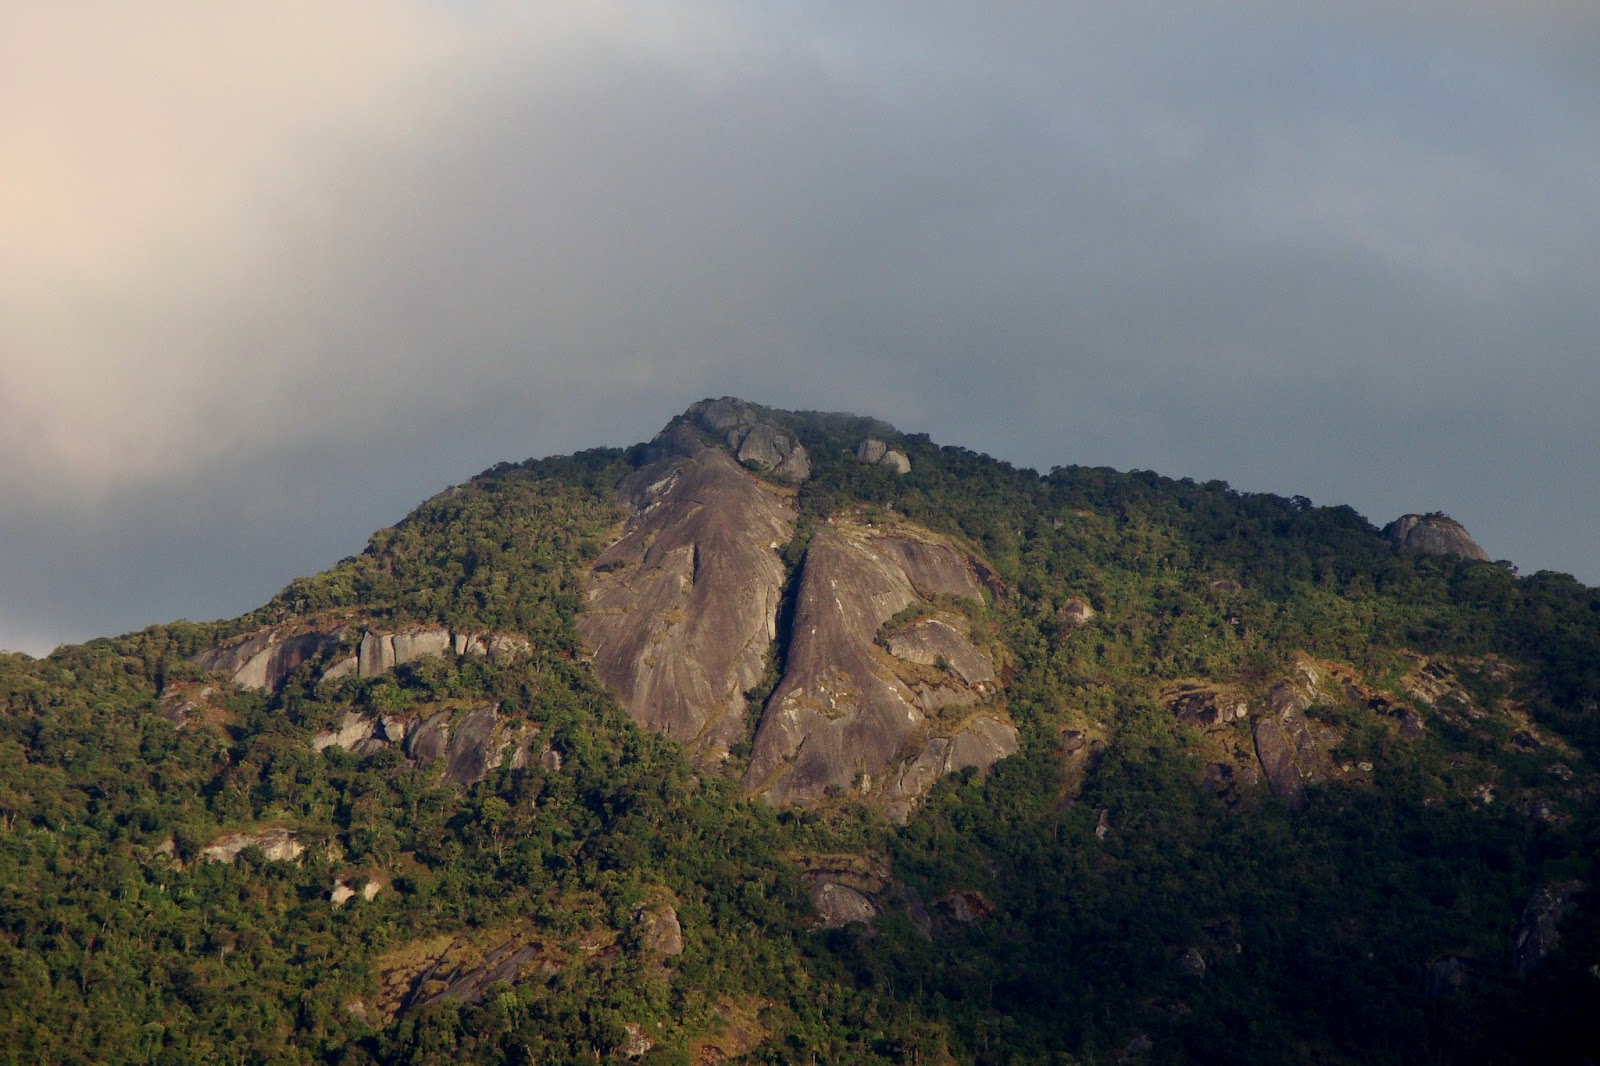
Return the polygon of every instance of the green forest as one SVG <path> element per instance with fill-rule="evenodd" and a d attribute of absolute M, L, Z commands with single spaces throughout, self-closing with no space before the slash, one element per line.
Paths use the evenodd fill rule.
<path fill-rule="evenodd" d="M 900 826 L 847 796 L 784 811 L 742 797 L 736 757 L 723 769 L 698 767 L 676 742 L 640 729 L 594 677 L 575 627 L 589 566 L 618 532 L 617 484 L 649 458 L 643 445 L 497 466 L 434 498 L 327 572 L 294 580 L 260 610 L 227 622 L 166 624 L 33 658 L 0 654 L 0 1061 L 12 1063 L 945 1062 L 1575 1063 L 1600 1057 L 1600 593 L 1564 575 L 1398 550 L 1355 510 L 1133 471 L 1063 466 L 1041 474 L 918 435 L 893 435 L 910 474 L 856 460 L 867 420 L 778 412 L 812 458 L 786 563 L 799 564 L 816 524 L 846 510 L 892 513 L 968 545 L 999 579 L 972 615 L 1004 650 L 1004 702 L 1022 749 L 984 774 L 944 777 Z M 374 677 L 321 678 L 329 657 L 355 654 L 356 629 L 273 691 L 240 689 L 197 667 L 196 653 L 269 626 L 354 623 L 521 635 L 527 655 L 428 658 Z M 1304 717 L 1330 741 L 1327 775 L 1293 803 L 1240 783 L 1249 723 L 1218 727 L 1174 713 L 1174 692 L 1228 692 L 1257 709 L 1307 662 L 1330 681 Z M 486 705 L 529 749 L 464 786 L 390 748 L 366 754 L 311 742 L 353 716 L 463 719 Z M 824 928 L 808 894 L 819 862 L 850 869 L 881 912 L 872 922 Z M 1570 886 L 1552 950 L 1530 964 L 1517 945 L 1531 898 L 1550 885 Z M 491 980 L 468 996 L 425 993 L 514 950 L 525 961 L 515 980 Z M 298 842 L 292 859 L 256 843 L 211 862 L 217 841 L 271 831 Z M 1427 666 L 1449 692 L 1430 703 L 1412 681 Z M 652 917 L 670 905 L 675 938 Z"/>

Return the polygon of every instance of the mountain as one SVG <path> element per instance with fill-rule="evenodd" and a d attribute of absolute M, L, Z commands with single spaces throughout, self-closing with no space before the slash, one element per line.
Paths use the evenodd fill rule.
<path fill-rule="evenodd" d="M 263 608 L 230 622 L 169 624 L 32 658 L 0 656 L 1 1046 L 14 1061 L 1277 1062 L 1578 1062 L 1600 1054 L 1592 1019 L 1599 961 L 1600 593 L 1559 574 L 1516 575 L 1441 514 L 1408 515 L 1381 531 L 1352 510 L 1132 472 L 1062 466 L 1042 475 L 856 415 L 781 411 L 729 398 L 697 403 L 646 444 L 497 466 L 430 499 L 357 556 L 289 585 Z"/>

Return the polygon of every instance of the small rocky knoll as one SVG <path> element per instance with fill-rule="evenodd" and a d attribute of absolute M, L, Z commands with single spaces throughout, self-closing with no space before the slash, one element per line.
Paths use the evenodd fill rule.
<path fill-rule="evenodd" d="M 726 755 L 729 746 L 746 738 L 745 692 L 761 680 L 776 633 L 778 609 L 786 574 L 778 551 L 792 536 L 796 513 L 790 500 L 739 466 L 725 450 L 705 446 L 691 458 L 671 457 L 643 470 L 634 487 L 634 506 L 623 535 L 602 554 L 592 568 L 578 631 L 593 653 L 595 671 L 641 725 L 684 742 L 714 762 Z"/>
<path fill-rule="evenodd" d="M 449 656 L 485 658 L 500 663 L 528 655 L 532 647 L 525 637 L 512 634 L 454 632 L 444 627 L 420 627 L 388 633 L 367 629 L 356 639 L 356 623 L 341 623 L 327 628 L 294 624 L 266 629 L 227 644 L 204 650 L 190 659 L 200 669 L 223 673 L 243 688 L 274 691 L 302 664 L 322 658 L 327 662 L 318 680 L 330 681 L 352 676 L 365 678 L 378 676 L 408 662 Z M 357 641 L 353 648 L 346 641 Z"/>
<path fill-rule="evenodd" d="M 1017 751 L 1015 728 L 994 713 L 965 715 L 950 723 L 940 711 L 975 704 L 995 691 L 994 665 L 964 630 L 963 620 L 934 608 L 936 598 L 980 601 L 981 589 L 974 559 L 944 540 L 906 523 L 876 526 L 840 515 L 814 533 L 802 566 L 784 674 L 762 713 L 745 779 L 746 791 L 776 804 L 807 803 L 852 790 L 885 797 L 891 816 L 904 817 L 915 798 L 941 773 L 971 765 L 985 770 L 997 759 Z M 927 618 L 890 637 L 885 648 L 877 643 L 884 623 L 919 602 L 927 607 Z"/>
<path fill-rule="evenodd" d="M 1400 517 L 1384 528 L 1383 536 L 1396 546 L 1407 550 L 1430 555 L 1458 555 L 1469 559 L 1488 560 L 1489 556 L 1474 540 L 1460 523 L 1446 515 L 1436 512 L 1425 515 L 1409 514 Z"/>
<path fill-rule="evenodd" d="M 499 716 L 497 703 L 469 708 L 446 708 L 410 715 L 376 715 L 347 712 L 336 729 L 319 732 L 310 742 L 316 751 L 338 746 L 362 757 L 398 747 L 405 755 L 410 766 L 420 768 L 439 762 L 441 783 L 466 786 L 483 779 L 508 761 L 514 770 L 541 761 L 553 768 L 560 764 L 553 750 L 534 750 L 540 727 L 528 723 L 514 727 Z"/>
<path fill-rule="evenodd" d="M 811 468 L 808 454 L 791 431 L 779 424 L 765 408 L 731 397 L 699 401 L 687 410 L 681 421 L 724 445 L 737 460 L 782 481 L 797 483 L 810 478 Z M 663 435 L 672 434 L 672 426 Z"/>

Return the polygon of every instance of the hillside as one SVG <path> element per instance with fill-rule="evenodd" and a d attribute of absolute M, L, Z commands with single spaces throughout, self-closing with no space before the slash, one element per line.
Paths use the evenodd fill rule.
<path fill-rule="evenodd" d="M 1063 466 L 1041 475 L 862 416 L 780 411 L 729 399 L 698 403 L 646 444 L 497 466 L 429 500 L 366 548 L 234 621 L 165 625 L 32 658 L 0 656 L 0 1049 L 11 1062 L 546 1062 L 1570 1062 L 1599 1056 L 1600 880 L 1600 590 L 1489 560 L 1458 522 L 1420 510 L 1380 529 L 1350 509 L 1108 469 Z"/>

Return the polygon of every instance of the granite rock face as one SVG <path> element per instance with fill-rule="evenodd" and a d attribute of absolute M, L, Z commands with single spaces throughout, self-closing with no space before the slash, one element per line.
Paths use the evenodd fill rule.
<path fill-rule="evenodd" d="M 1473 539 L 1459 522 L 1443 514 L 1434 513 L 1429 515 L 1407 514 L 1397 519 L 1384 528 L 1383 536 L 1398 547 L 1423 554 L 1436 555 L 1456 555 L 1471 559 L 1488 560 L 1489 556 Z"/>
<path fill-rule="evenodd" d="M 810 802 L 844 791 L 886 792 L 904 808 L 941 773 L 970 764 L 983 767 L 1016 750 L 1015 729 L 992 714 L 941 729 L 940 710 L 975 703 L 994 690 L 994 665 L 960 628 L 961 622 L 931 608 L 934 597 L 980 600 L 981 587 L 973 561 L 957 548 L 911 526 L 878 528 L 839 517 L 813 535 L 800 575 L 787 660 L 782 677 L 762 714 L 745 779 L 746 791 L 779 805 Z M 929 617 L 890 637 L 885 648 L 876 643 L 885 622 L 919 602 L 929 606 Z"/>
<path fill-rule="evenodd" d="M 643 450 L 641 467 L 618 487 L 629 514 L 621 534 L 592 565 L 577 627 L 602 682 L 613 690 L 638 724 L 681 741 L 705 764 L 721 762 L 736 744 L 751 743 L 745 790 L 776 804 L 810 803 L 844 791 L 872 795 L 891 818 L 905 818 L 918 796 L 940 775 L 973 766 L 981 772 L 1018 749 L 1015 729 L 995 702 L 1001 686 L 996 665 L 974 639 L 964 612 L 951 601 L 982 599 L 982 565 L 948 541 L 902 521 L 876 527 L 856 516 L 834 515 L 812 534 L 800 571 L 791 574 L 780 553 L 794 536 L 798 513 L 792 489 L 755 475 L 752 467 L 782 481 L 788 468 L 797 480 L 804 456 L 792 429 L 796 417 L 725 397 L 696 403 Z M 781 645 L 786 647 L 781 676 L 751 739 L 748 717 L 749 694 L 762 684 Z M 886 632 L 884 623 L 915 604 L 924 610 Z M 793 610 L 782 624 L 778 612 L 793 581 Z M 863 454 L 881 461 L 893 452 L 867 447 Z"/>
<path fill-rule="evenodd" d="M 420 717 L 364 715 L 347 711 L 337 728 L 320 732 L 310 741 L 314 751 L 337 747 L 365 757 L 397 746 L 407 757 L 410 766 L 421 768 L 440 763 L 440 783 L 467 786 L 483 779 L 510 759 L 513 768 L 530 765 L 537 759 L 532 748 L 539 731 L 538 726 L 525 724 L 518 729 L 500 718 L 498 704 L 486 704 L 466 710 L 445 709 Z"/>
<path fill-rule="evenodd" d="M 1317 700 L 1321 678 L 1312 665 L 1301 664 L 1294 678 L 1278 681 L 1268 693 L 1268 714 L 1255 720 L 1253 731 L 1254 742 L 1262 773 L 1273 796 L 1296 808 L 1304 806 L 1306 786 L 1326 781 L 1331 776 L 1332 766 L 1328 750 L 1303 712 Z"/>
<path fill-rule="evenodd" d="M 324 661 L 319 681 L 334 681 L 349 677 L 377 677 L 407 663 L 428 658 L 478 656 L 502 663 L 531 653 L 531 642 L 519 635 L 454 632 L 442 627 L 424 627 L 389 633 L 367 629 L 352 650 L 345 642 L 353 639 L 353 622 L 322 629 L 291 626 L 270 628 L 228 644 L 204 650 L 190 660 L 201 669 L 224 673 L 242 687 L 270 691 L 280 688 L 294 670 L 306 662 Z"/>
<path fill-rule="evenodd" d="M 225 673 L 237 684 L 246 688 L 269 690 L 278 688 L 296 668 L 339 644 L 346 632 L 343 626 L 328 631 L 288 632 L 278 629 L 269 629 L 228 645 L 204 650 L 190 660 L 203 670 Z"/>
<path fill-rule="evenodd" d="M 705 448 L 692 458 L 670 459 L 641 471 L 634 509 L 623 536 L 600 556 L 591 572 L 578 631 L 593 652 L 597 676 L 620 696 L 633 718 L 645 727 L 673 737 L 717 760 L 745 735 L 745 692 L 760 682 L 777 629 L 777 615 L 786 573 L 778 551 L 792 536 L 796 513 L 792 502 L 748 472 L 721 448 Z"/>
<path fill-rule="evenodd" d="M 810 477 L 811 469 L 808 453 L 790 431 L 775 423 L 763 408 L 731 396 L 714 400 L 703 400 L 691 406 L 685 414 L 684 421 L 724 444 L 740 463 L 746 463 L 780 480 L 798 483 Z"/>

